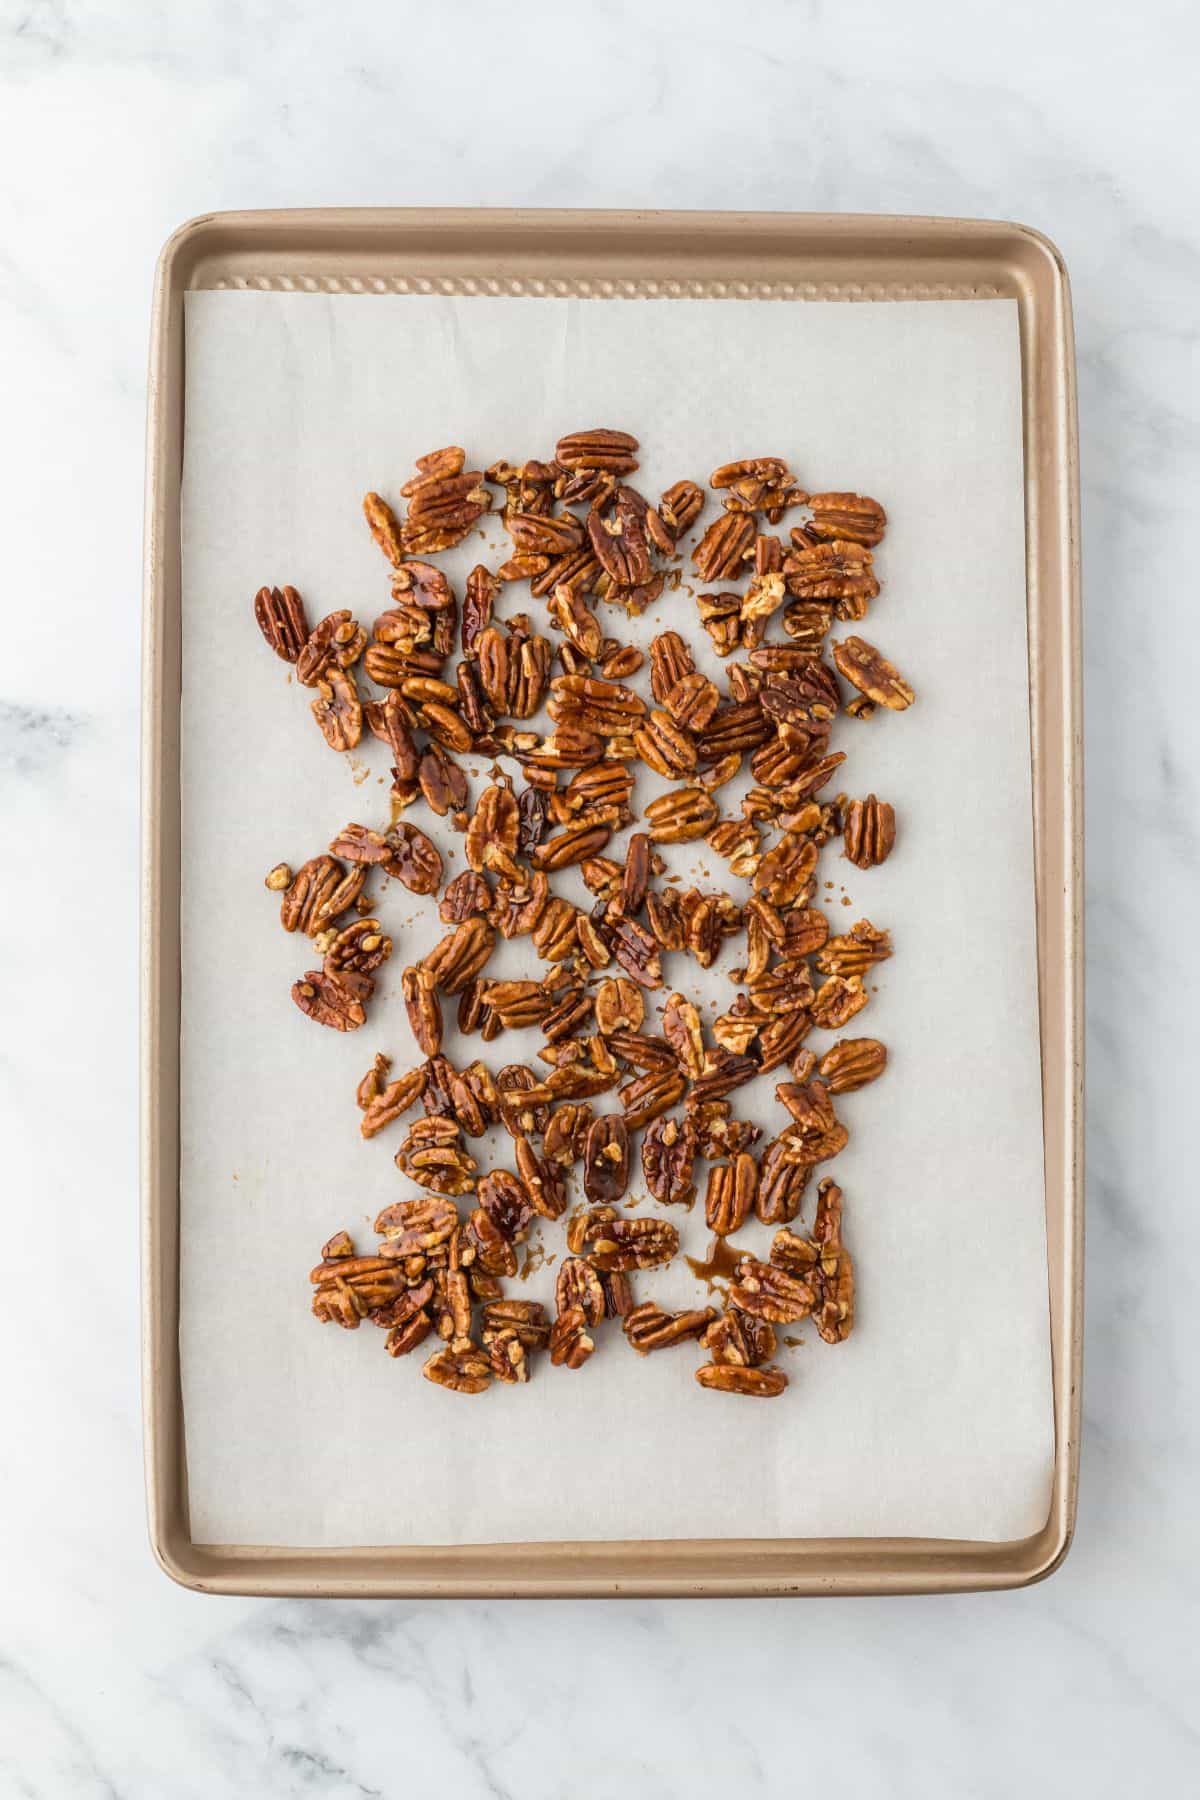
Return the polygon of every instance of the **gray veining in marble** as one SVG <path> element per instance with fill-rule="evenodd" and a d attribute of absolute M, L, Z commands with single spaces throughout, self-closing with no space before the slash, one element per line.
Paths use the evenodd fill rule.
<path fill-rule="evenodd" d="M 974 6 L 624 0 L 566 8 L 526 0 L 519 34 L 506 14 L 471 3 L 122 5 L 116 0 L 0 0 L 0 357 L 4 655 L 0 660 L 0 823 L 9 852 L 0 953 L 8 1034 L 0 1066 L 9 1270 L 0 1322 L 5 1451 L 0 1496 L 0 1794 L 59 1800 L 452 1794 L 463 1799 L 783 1794 L 804 1785 L 890 1800 L 1194 1791 L 1200 1763 L 1193 1662 L 1198 1589 L 1191 1520 L 1200 1473 L 1195 1340 L 1200 1242 L 1192 1138 L 1200 982 L 1189 936 L 1200 913 L 1200 712 L 1193 699 L 1200 646 L 1188 541 L 1200 485 L 1199 14 L 1183 0 Z M 979 214 L 1027 220 L 1057 240 L 1072 271 L 1079 343 L 1085 529 L 1090 1115 L 1086 1440 L 1078 1542 L 1050 1583 L 1013 1596 L 877 1602 L 422 1606 L 211 1601 L 173 1589 L 151 1563 L 142 1522 L 137 1336 L 135 1068 L 138 633 L 144 371 L 150 276 L 159 244 L 182 218 L 215 208 L 318 203 L 728 206 Z"/>

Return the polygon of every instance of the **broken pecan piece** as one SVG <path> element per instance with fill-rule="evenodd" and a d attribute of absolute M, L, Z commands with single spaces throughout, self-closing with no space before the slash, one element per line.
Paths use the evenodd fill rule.
<path fill-rule="evenodd" d="M 455 1341 L 432 1356 L 423 1366 L 422 1373 L 425 1378 L 446 1389 L 471 1394 L 482 1392 L 489 1386 L 493 1371 L 488 1354 L 467 1339 Z"/>
<path fill-rule="evenodd" d="M 551 1365 L 577 1369 L 591 1356 L 595 1346 L 594 1341 L 587 1333 L 585 1315 L 579 1307 L 571 1307 L 556 1318 L 551 1329 L 549 1344 Z"/>

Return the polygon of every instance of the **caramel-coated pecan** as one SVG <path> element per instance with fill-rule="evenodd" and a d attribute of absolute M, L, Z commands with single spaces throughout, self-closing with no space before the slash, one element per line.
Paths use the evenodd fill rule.
<path fill-rule="evenodd" d="M 434 1353 L 422 1367 L 424 1377 L 437 1385 L 455 1392 L 474 1394 L 484 1391 L 490 1384 L 493 1371 L 488 1354 L 467 1339 L 456 1341 Z"/>
<path fill-rule="evenodd" d="M 435 1056 L 441 1048 L 443 1024 L 440 1004 L 432 979 L 424 969 L 417 967 L 404 969 L 401 980 L 401 989 L 410 1027 L 417 1044 L 425 1057 Z"/>
<path fill-rule="evenodd" d="M 851 801 L 844 811 L 843 824 L 843 854 L 861 870 L 883 863 L 894 847 L 896 833 L 894 809 L 890 804 L 878 800 L 873 793 L 864 800 Z"/>
<path fill-rule="evenodd" d="M 777 1343 L 775 1331 L 769 1321 L 746 1314 L 733 1307 L 728 1307 L 706 1330 L 703 1342 L 714 1363 L 734 1367 L 755 1368 L 766 1362 L 775 1352 Z"/>
<path fill-rule="evenodd" d="M 835 616 L 846 619 L 859 619 L 865 615 L 869 601 L 879 595 L 879 583 L 874 574 L 871 550 L 852 542 L 842 541 L 801 543 L 793 532 L 794 549 L 784 558 L 784 573 L 787 592 L 797 600 L 833 602 Z"/>
<path fill-rule="evenodd" d="M 573 1309 L 577 1309 L 583 1314 L 585 1326 L 595 1326 L 602 1322 L 606 1313 L 604 1292 L 599 1273 L 586 1258 L 568 1256 L 561 1265 L 556 1279 L 555 1298 L 556 1310 L 560 1316 Z"/>
<path fill-rule="evenodd" d="M 652 842 L 673 843 L 689 841 L 704 836 L 719 816 L 717 803 L 703 788 L 693 786 L 680 788 L 651 800 L 643 810 L 648 827 Z"/>
<path fill-rule="evenodd" d="M 384 1257 L 358 1257 L 346 1253 L 336 1239 L 325 1249 L 336 1248 L 337 1252 L 311 1271 L 309 1278 L 315 1288 L 312 1300 L 312 1312 L 322 1322 L 333 1322 L 347 1329 L 356 1329 L 363 1318 L 369 1317 L 403 1296 L 408 1285 L 406 1273 Z"/>
<path fill-rule="evenodd" d="M 643 1137 L 641 1149 L 643 1173 L 649 1193 L 660 1203 L 690 1206 L 695 1198 L 694 1166 L 696 1151 L 695 1134 L 690 1124 L 667 1117 L 659 1117 L 649 1124 Z"/>
<path fill-rule="evenodd" d="M 384 1084 L 367 1098 L 363 1099 L 370 1077 L 366 1078 L 359 1088 L 360 1104 L 363 1108 L 363 1116 L 360 1122 L 360 1133 L 367 1140 L 400 1117 L 422 1096 L 427 1080 L 426 1070 L 419 1066 L 407 1071 L 395 1080 Z"/>
<path fill-rule="evenodd" d="M 450 1199 L 425 1195 L 389 1205 L 377 1215 L 374 1225 L 375 1232 L 386 1240 L 381 1253 L 386 1257 L 404 1259 L 420 1254 L 426 1254 L 445 1244 L 459 1223 L 457 1209 Z"/>
<path fill-rule="evenodd" d="M 365 1021 L 364 1000 L 369 999 L 373 984 L 368 976 L 347 977 L 333 976 L 320 971 L 310 971 L 292 985 L 292 998 L 303 1013 L 321 1025 L 343 1032 L 358 1029 Z"/>
<path fill-rule="evenodd" d="M 811 1005 L 813 1021 L 820 1029 L 838 1030 L 867 1005 L 869 998 L 860 976 L 845 977 L 834 975 L 826 979 L 817 990 Z"/>
<path fill-rule="evenodd" d="M 810 495 L 808 503 L 813 513 L 809 529 L 822 540 L 844 540 L 873 548 L 883 539 L 887 521 L 883 507 L 874 499 L 851 492 L 828 492 Z"/>
<path fill-rule="evenodd" d="M 721 1237 L 728 1236 L 740 1229 L 749 1217 L 754 1204 L 758 1181 L 757 1165 L 749 1152 L 742 1152 L 729 1164 L 714 1164 L 709 1170 L 705 1202 L 706 1223 L 714 1234 Z"/>
<path fill-rule="evenodd" d="M 554 459 L 564 468 L 572 471 L 599 470 L 616 476 L 630 472 L 638 467 L 634 453 L 639 447 L 638 440 L 630 434 L 608 428 L 593 428 L 566 435 L 557 442 Z"/>
<path fill-rule="evenodd" d="M 868 920 L 858 920 L 847 934 L 830 937 L 815 958 L 817 968 L 823 973 L 842 975 L 860 974 L 875 964 L 890 957 L 892 950 L 890 933 L 876 929 Z"/>
<path fill-rule="evenodd" d="M 792 1323 L 807 1317 L 812 1310 L 816 1297 L 814 1290 L 807 1282 L 769 1263 L 747 1256 L 738 1263 L 729 1292 L 729 1303 L 746 1313 L 774 1324 Z"/>
<path fill-rule="evenodd" d="M 887 1049 L 880 1041 L 869 1038 L 840 1040 L 820 1060 L 819 1073 L 831 1094 L 856 1091 L 879 1077 L 887 1066 Z"/>
<path fill-rule="evenodd" d="M 788 1377 L 778 1366 L 745 1367 L 721 1362 L 700 1366 L 695 1373 L 697 1382 L 706 1389 L 754 1397 L 777 1397 L 788 1386 Z"/>
<path fill-rule="evenodd" d="M 833 645 L 833 657 L 839 671 L 853 686 L 875 703 L 896 711 L 903 710 L 913 703 L 914 691 L 881 652 L 863 638 L 852 636 Z"/>
<path fill-rule="evenodd" d="M 828 1091 L 820 1080 L 810 1080 L 807 1084 L 789 1083 L 778 1085 L 775 1095 L 792 1116 L 794 1123 L 784 1134 L 797 1144 L 802 1159 L 808 1164 L 816 1164 L 839 1153 L 849 1139 L 846 1129 L 836 1117 Z"/>
<path fill-rule="evenodd" d="M 746 512 L 726 512 L 710 524 L 693 552 L 693 562 L 700 579 L 707 583 L 733 578 L 741 574 L 746 563 L 752 559 L 756 531 L 753 514 Z M 736 607 L 740 611 L 740 599 Z"/>
<path fill-rule="evenodd" d="M 638 1353 L 644 1355 L 703 1335 L 716 1316 L 712 1307 L 688 1311 L 669 1312 L 653 1302 L 645 1302 L 626 1315 L 622 1327 L 627 1340 Z"/>
<path fill-rule="evenodd" d="M 594 1341 L 587 1333 L 585 1315 L 579 1307 L 572 1307 L 557 1316 L 551 1329 L 549 1344 L 551 1363 L 555 1366 L 565 1366 L 570 1369 L 578 1369 L 591 1355 L 595 1347 Z"/>
<path fill-rule="evenodd" d="M 649 1218 L 623 1219 L 615 1217 L 604 1222 L 591 1240 L 589 1254 L 594 1267 L 603 1272 L 623 1272 L 665 1264 L 675 1256 L 679 1247 L 679 1234 L 675 1227 L 667 1221 Z"/>
<path fill-rule="evenodd" d="M 478 975 L 490 957 L 496 938 L 495 926 L 481 917 L 472 917 L 464 921 L 444 937 L 425 958 L 423 966 L 432 983 L 449 995 L 457 995 L 470 979 Z"/>
<path fill-rule="evenodd" d="M 291 664 L 296 663 L 309 637 L 309 628 L 302 598 L 294 587 L 286 586 L 281 589 L 262 587 L 256 595 L 254 603 L 255 618 L 266 642 L 282 660 Z"/>
<path fill-rule="evenodd" d="M 630 1153 L 629 1134 L 625 1119 L 620 1114 L 606 1113 L 595 1118 L 588 1131 L 584 1152 L 584 1187 L 588 1200 L 593 1204 L 614 1203 L 622 1198 L 628 1186 Z"/>
<path fill-rule="evenodd" d="M 352 674 L 330 667 L 325 677 L 316 681 L 317 697 L 311 704 L 311 711 L 330 747 L 338 751 L 349 751 L 357 746 L 361 738 L 363 723 L 363 711 Z"/>

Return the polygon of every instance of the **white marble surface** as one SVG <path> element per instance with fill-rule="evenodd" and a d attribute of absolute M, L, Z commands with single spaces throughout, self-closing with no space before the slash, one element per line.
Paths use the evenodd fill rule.
<path fill-rule="evenodd" d="M 866 1797 L 1189 1792 L 1196 1786 L 1194 1490 L 1200 1473 L 1194 1338 L 1199 1240 L 1190 1134 L 1199 984 L 1187 934 L 1200 898 L 1198 653 L 1187 530 L 1200 486 L 1196 93 L 1200 19 L 1183 0 L 1123 8 L 1016 0 L 1005 8 L 810 4 L 524 5 L 520 43 L 509 14 L 473 4 L 122 6 L 111 0 L 0 0 L 0 366 L 5 652 L 0 669 L 0 823 L 9 851 L 0 952 L 7 1031 L 0 1067 L 8 1276 L 0 1328 L 5 1453 L 0 1488 L 0 1794 L 42 1797 L 451 1794 L 456 1796 L 774 1795 L 804 1784 Z M 1048 231 L 1071 265 L 1079 336 L 1087 612 L 1091 1144 L 1085 1457 L 1078 1542 L 1052 1582 L 1015 1596 L 879 1602 L 449 1606 L 219 1602 L 174 1590 L 151 1563 L 142 1521 L 137 1352 L 135 1073 L 138 599 L 146 326 L 152 259 L 171 227 L 190 214 L 231 206 L 419 202 L 832 208 L 1014 216 Z"/>

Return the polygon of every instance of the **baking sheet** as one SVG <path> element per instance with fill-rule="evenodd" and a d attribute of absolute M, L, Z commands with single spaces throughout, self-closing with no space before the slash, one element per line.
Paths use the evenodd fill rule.
<path fill-rule="evenodd" d="M 725 301 L 571 301 L 202 293 L 188 296 L 184 526 L 183 997 L 181 1343 L 192 1533 L 196 1541 L 319 1545 L 787 1535 L 1022 1537 L 1045 1521 L 1053 1455 L 1034 942 L 1018 342 L 1015 304 L 1004 301 L 855 306 Z M 258 640 L 248 601 L 261 581 L 294 581 L 315 617 L 344 604 L 369 619 L 387 603 L 387 569 L 360 521 L 366 487 L 393 495 L 418 453 L 455 438 L 482 460 L 547 452 L 563 430 L 599 421 L 635 429 L 645 444 L 637 482 L 649 493 L 737 454 L 783 453 L 810 487 L 852 486 L 883 499 L 892 521 L 878 561 L 885 588 L 865 628 L 918 687 L 911 712 L 838 727 L 848 789 L 894 799 L 903 835 L 890 863 L 863 876 L 828 851 L 821 867 L 837 925 L 867 914 L 897 941 L 853 1030 L 887 1040 L 893 1061 L 883 1082 L 838 1102 L 852 1138 L 836 1165 L 859 1277 L 859 1328 L 834 1350 L 803 1326 L 781 1356 L 793 1385 L 765 1408 L 700 1392 L 692 1349 L 635 1359 L 613 1327 L 579 1375 L 542 1368 L 531 1387 L 460 1400 L 421 1381 L 416 1359 L 392 1363 L 373 1327 L 342 1334 L 308 1316 L 306 1274 L 323 1239 L 344 1224 L 369 1248 L 369 1218 L 407 1188 L 390 1163 L 400 1132 L 360 1142 L 352 1089 L 377 1047 L 409 1057 L 398 972 L 441 932 L 432 906 L 391 887 L 378 908 L 398 947 L 363 1030 L 345 1039 L 311 1026 L 286 993 L 313 958 L 281 930 L 261 877 L 276 860 L 303 861 L 348 820 L 387 821 L 383 747 L 333 757 L 307 714 L 307 696 Z M 682 592 L 632 627 L 606 614 L 622 638 L 695 622 Z M 683 1268 L 637 1279 L 638 1294 L 688 1299 L 696 1286 Z M 676 854 L 681 872 L 718 886 L 724 868 L 701 847 Z M 780 1125 L 771 1076 L 734 1106 Z M 503 539 L 494 525 L 447 566 L 499 559 Z M 671 1211 L 691 1252 L 703 1252 L 703 1217 Z M 678 957 L 668 975 L 702 998 L 703 975 Z M 507 1036 L 484 1052 L 495 1064 L 523 1053 Z M 517 1291 L 548 1295 L 552 1265 Z M 561 1251 L 561 1227 L 544 1228 L 546 1253 Z M 529 952 L 520 942 L 504 948 L 514 971 Z"/>

